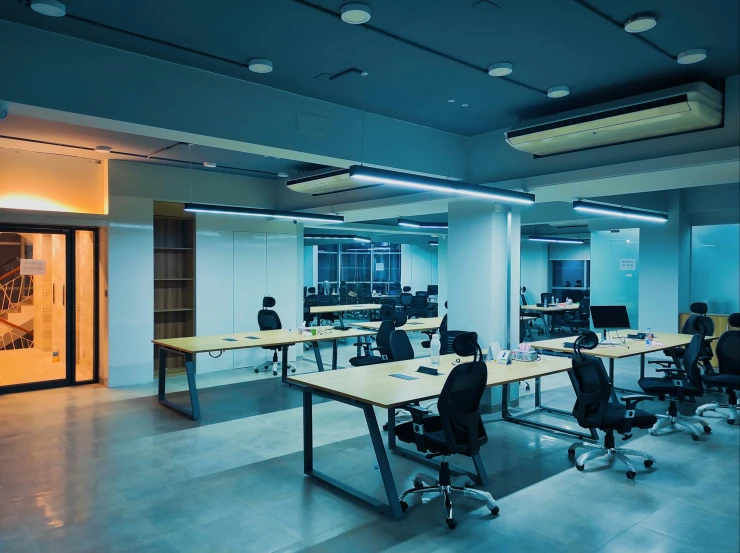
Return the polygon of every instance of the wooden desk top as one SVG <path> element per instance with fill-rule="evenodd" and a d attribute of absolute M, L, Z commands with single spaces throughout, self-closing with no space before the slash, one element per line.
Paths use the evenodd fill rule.
<path fill-rule="evenodd" d="M 656 341 L 663 345 L 646 345 L 644 340 L 635 340 L 626 338 L 626 334 L 637 334 L 638 330 L 621 330 L 620 337 L 625 338 L 625 344 L 621 344 L 614 331 L 610 333 L 610 340 L 617 345 L 600 345 L 592 350 L 582 350 L 586 353 L 599 357 L 618 359 L 641 355 L 654 352 L 659 352 L 672 347 L 689 345 L 693 335 L 656 332 Z M 577 336 L 530 342 L 531 347 L 551 351 L 566 353 L 572 353 L 573 349 L 563 347 L 563 342 L 574 342 Z M 710 341 L 718 339 L 714 335 L 705 339 Z"/>
<path fill-rule="evenodd" d="M 382 306 L 379 304 L 345 304 L 341 305 L 337 304 L 338 305 L 328 305 L 310 306 L 310 313 L 314 314 L 339 312 L 373 310 L 379 310 Z"/>
<path fill-rule="evenodd" d="M 406 324 L 398 328 L 398 329 L 406 331 L 418 331 L 435 330 L 441 325 L 442 319 L 441 317 L 435 317 L 431 318 L 425 318 L 409 319 Z M 379 330 L 381 322 L 356 322 L 348 324 L 350 326 L 377 331 Z"/>
<path fill-rule="evenodd" d="M 374 335 L 376 332 L 359 329 L 351 329 L 344 331 L 332 329 L 315 336 L 303 336 L 294 328 L 291 333 L 286 329 L 281 330 L 259 331 L 207 336 L 201 336 L 153 340 L 153 344 L 186 353 L 199 353 L 217 351 L 226 351 L 258 347 L 290 345 L 307 342 L 331 340 L 342 338 L 350 338 Z"/>
<path fill-rule="evenodd" d="M 521 306 L 521 309 L 527 311 L 553 312 L 575 310 L 579 309 L 579 304 L 575 303 L 571 305 L 561 305 L 544 307 L 540 307 L 535 305 L 531 305 Z"/>
<path fill-rule="evenodd" d="M 439 368 L 443 375 L 433 376 L 415 372 L 421 366 L 430 366 L 429 358 L 420 358 L 404 361 L 387 363 L 371 366 L 293 376 L 288 377 L 289 382 L 328 392 L 383 408 L 395 407 L 435 397 L 440 394 L 446 378 L 458 358 L 455 354 L 441 356 Z M 562 357 L 544 357 L 538 362 L 513 362 L 509 365 L 502 365 L 487 361 L 488 373 L 488 386 L 495 386 L 569 370 L 571 366 L 570 359 Z M 395 373 L 408 374 L 418 378 L 416 380 L 406 380 L 388 376 Z"/>

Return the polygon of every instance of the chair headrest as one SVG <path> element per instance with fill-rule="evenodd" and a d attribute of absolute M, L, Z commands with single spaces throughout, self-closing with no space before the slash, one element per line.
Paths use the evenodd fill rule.
<path fill-rule="evenodd" d="M 576 354 L 580 354 L 580 350 L 583 349 L 590 350 L 595 348 L 599 343 L 599 339 L 597 335 L 592 331 L 587 331 L 580 335 L 576 340 L 574 344 L 574 351 Z"/>
<path fill-rule="evenodd" d="M 706 303 L 702 302 L 695 302 L 690 305 L 690 312 L 704 316 L 708 311 L 708 307 Z"/>
<path fill-rule="evenodd" d="M 447 310 L 448 306 L 448 302 L 446 300 L 444 306 Z"/>
<path fill-rule="evenodd" d="M 316 292 L 316 288 L 314 287 L 309 287 L 307 291 L 309 292 L 307 293 L 315 294 Z"/>
<path fill-rule="evenodd" d="M 729 325 L 733 327 L 740 327 L 740 313 L 734 313 L 729 316 L 728 321 Z"/>
<path fill-rule="evenodd" d="M 273 297 L 269 296 L 264 296 L 262 302 L 262 307 L 265 308 L 271 308 L 275 306 L 276 305 L 276 301 Z"/>
<path fill-rule="evenodd" d="M 452 346 L 453 351 L 459 356 L 464 357 L 474 356 L 477 361 L 481 352 L 480 347 L 477 342 L 478 336 L 476 332 L 463 332 L 456 336 L 453 341 Z"/>
<path fill-rule="evenodd" d="M 406 314 L 404 312 L 400 311 L 396 311 L 396 312 L 393 318 L 394 325 L 397 329 L 398 328 L 402 326 L 407 322 L 408 318 Z"/>
<path fill-rule="evenodd" d="M 409 292 L 411 291 L 411 287 L 409 286 L 404 286 L 402 290 L 404 291 L 402 292 Z"/>

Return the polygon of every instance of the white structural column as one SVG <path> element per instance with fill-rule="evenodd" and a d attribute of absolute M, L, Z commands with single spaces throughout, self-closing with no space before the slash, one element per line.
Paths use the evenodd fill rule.
<path fill-rule="evenodd" d="M 656 333 L 678 331 L 678 314 L 688 310 L 689 305 L 691 266 L 691 227 L 687 216 L 681 206 L 681 190 L 666 191 L 667 223 L 645 223 L 640 226 L 639 322 L 641 329 L 649 327 Z"/>
<path fill-rule="evenodd" d="M 438 298 L 439 316 L 443 316 L 446 312 L 444 305 L 448 298 L 448 242 L 447 237 L 440 237 L 439 240 L 437 261 L 438 263 Z"/>
<path fill-rule="evenodd" d="M 480 344 L 484 349 L 492 342 L 499 342 L 502 348 L 516 347 L 518 343 L 518 303 L 511 303 L 519 284 L 519 249 L 520 221 L 518 213 L 509 213 L 508 207 L 481 201 L 463 201 L 449 204 L 449 215 L 447 263 L 448 329 L 453 330 L 468 330 L 477 332 Z M 491 410 L 500 410 L 501 396 L 500 388 L 485 393 L 484 400 Z M 518 395 L 518 390 L 512 390 L 512 396 Z"/>

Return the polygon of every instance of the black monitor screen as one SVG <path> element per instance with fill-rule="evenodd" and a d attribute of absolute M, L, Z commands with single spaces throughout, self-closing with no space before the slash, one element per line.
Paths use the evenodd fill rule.
<path fill-rule="evenodd" d="M 622 305 L 614 306 L 597 306 L 591 305 L 590 308 L 594 328 L 609 329 L 630 329 L 631 327 L 627 311 L 626 306 Z"/>
<path fill-rule="evenodd" d="M 427 288 L 427 294 L 431 296 L 435 296 L 438 295 L 438 285 L 428 285 Z"/>

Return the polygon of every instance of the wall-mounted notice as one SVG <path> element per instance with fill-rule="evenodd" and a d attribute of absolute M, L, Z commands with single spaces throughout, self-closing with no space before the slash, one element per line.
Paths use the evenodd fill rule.
<path fill-rule="evenodd" d="M 636 270 L 636 259 L 621 259 L 620 262 L 620 270 L 627 271 L 632 271 Z"/>
<path fill-rule="evenodd" d="M 384 271 L 384 262 L 380 262 L 375 264 L 375 270 L 378 271 Z"/>
<path fill-rule="evenodd" d="M 46 260 L 38 259 L 20 259 L 20 275 L 46 275 Z"/>

